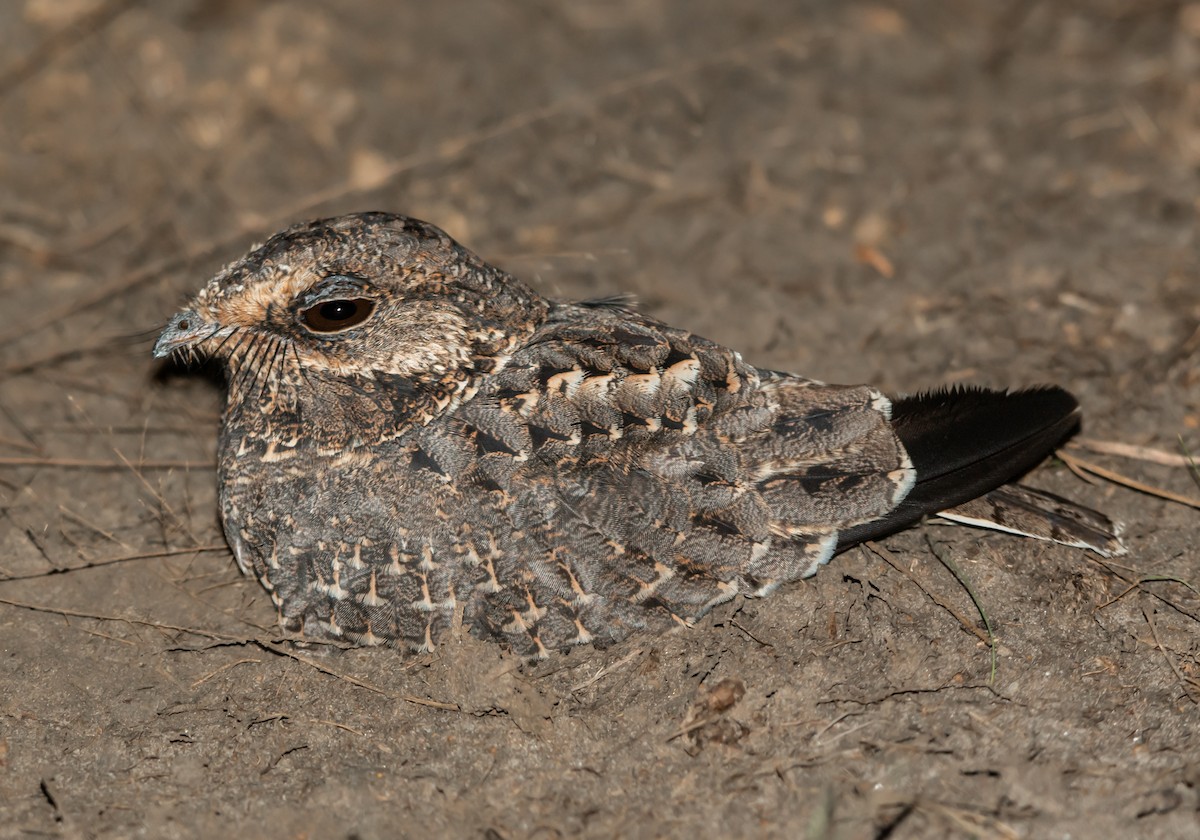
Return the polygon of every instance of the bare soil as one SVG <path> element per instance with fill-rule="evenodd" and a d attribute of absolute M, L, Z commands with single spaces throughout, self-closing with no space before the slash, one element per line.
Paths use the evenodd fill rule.
<path fill-rule="evenodd" d="M 1087 437 L 1179 453 L 1180 440 L 1200 451 L 1200 4 L 1154 0 L 970 2 L 720 2 L 684 0 L 492 3 L 25 0 L 0 5 L 0 838 L 744 836 L 828 838 L 1197 836 L 1200 819 L 1200 511 L 1102 482 L 1086 483 L 1055 460 L 1030 479 L 1125 521 L 1129 556 L 1113 563 L 1076 550 L 933 523 L 839 557 L 816 578 L 761 601 L 739 600 L 693 629 L 529 666 L 471 639 L 417 661 L 389 651 L 330 651 L 280 636 L 266 595 L 237 571 L 218 531 L 213 464 L 221 388 L 211 378 L 157 366 L 148 355 L 153 332 L 215 269 L 273 230 L 309 216 L 381 208 L 426 218 L 548 293 L 569 298 L 631 292 L 655 315 L 736 347 L 756 364 L 902 392 L 952 383 L 1066 385 L 1085 405 Z M 1182 495 L 1200 495 L 1187 469 L 1074 449 L 1069 453 Z M 970 583 L 994 630 L 995 652 L 971 596 L 940 555 Z"/>

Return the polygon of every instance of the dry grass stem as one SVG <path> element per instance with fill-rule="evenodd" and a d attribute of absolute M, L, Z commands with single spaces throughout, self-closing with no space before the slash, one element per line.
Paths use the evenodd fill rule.
<path fill-rule="evenodd" d="M 1200 499 L 1157 488 L 1116 472 L 1080 459 L 1060 448 L 1056 453 L 1072 470 L 1080 470 L 1100 477 L 1117 484 L 1160 498 L 1200 510 Z"/>

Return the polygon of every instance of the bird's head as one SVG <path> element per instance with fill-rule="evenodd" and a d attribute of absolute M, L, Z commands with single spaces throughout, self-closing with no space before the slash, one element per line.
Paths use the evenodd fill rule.
<path fill-rule="evenodd" d="M 488 373 L 544 319 L 548 304 L 520 282 L 483 262 L 434 226 L 406 217 L 382 213 L 365 213 L 320 220 L 296 226 L 278 234 L 217 274 L 166 326 L 153 349 L 157 357 L 175 354 L 215 358 L 228 369 L 231 403 L 245 410 L 247 401 L 267 413 L 302 411 L 320 423 L 322 413 L 363 409 L 363 398 L 380 409 L 397 410 L 402 398 L 424 397 L 443 407 L 463 392 L 474 375 Z"/>

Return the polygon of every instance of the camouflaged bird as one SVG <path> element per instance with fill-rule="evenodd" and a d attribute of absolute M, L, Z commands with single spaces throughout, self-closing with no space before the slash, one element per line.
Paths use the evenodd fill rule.
<path fill-rule="evenodd" d="M 219 451 L 220 503 L 225 532 L 242 572 L 255 574 L 276 604 L 283 627 L 315 636 L 429 652 L 456 622 L 523 655 L 621 639 L 633 632 L 685 625 L 738 594 L 759 596 L 812 573 L 839 551 L 912 525 L 932 513 L 1113 553 L 1123 551 L 1106 518 L 1064 500 L 1007 483 L 1035 465 L 1078 425 L 1077 402 L 1057 387 L 1016 392 L 954 390 L 892 400 L 871 387 L 831 385 L 750 366 L 736 352 L 633 311 L 617 299 L 565 304 L 545 299 L 425 223 L 397 215 L 369 213 L 316 221 L 283 231 L 217 275 L 163 331 L 154 353 L 210 356 L 225 364 L 230 382 Z"/>

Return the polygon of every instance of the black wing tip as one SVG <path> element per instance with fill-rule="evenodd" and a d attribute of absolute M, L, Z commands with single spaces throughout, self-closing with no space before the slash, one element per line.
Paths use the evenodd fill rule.
<path fill-rule="evenodd" d="M 965 467 L 976 461 L 985 461 L 1004 450 L 1025 450 L 1042 448 L 1042 458 L 1079 428 L 1081 412 L 1078 400 L 1066 390 L 1056 386 L 1041 386 L 1011 391 L 957 386 L 900 398 L 892 404 L 892 426 L 914 462 L 920 480 Z"/>
<path fill-rule="evenodd" d="M 902 422 L 909 418 L 949 410 L 959 413 L 982 409 L 991 409 L 1002 406 L 1007 410 L 1017 409 L 1042 413 L 1063 418 L 1080 412 L 1079 402 L 1067 389 L 1054 385 L 1038 385 L 1013 390 L 988 388 L 977 386 L 955 385 L 897 397 L 893 401 L 892 422 Z"/>
<path fill-rule="evenodd" d="M 1074 396 L 1058 386 L 1041 386 L 1012 391 L 956 386 L 894 399 L 890 421 L 916 472 L 916 482 L 902 502 L 886 517 L 844 531 L 839 539 L 838 550 L 865 540 L 874 539 L 917 523 L 921 518 L 964 503 L 1010 481 L 1014 481 L 1052 453 L 1061 442 L 1075 432 L 1080 422 L 1080 407 Z"/>

